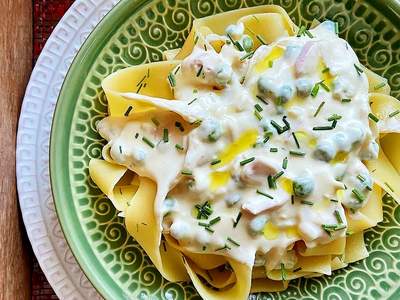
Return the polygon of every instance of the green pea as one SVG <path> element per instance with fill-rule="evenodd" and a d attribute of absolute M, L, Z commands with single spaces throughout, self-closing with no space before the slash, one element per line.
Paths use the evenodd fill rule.
<path fill-rule="evenodd" d="M 301 197 L 306 197 L 310 195 L 313 191 L 314 189 L 314 181 L 311 177 L 307 176 L 303 176 L 305 177 L 300 177 L 296 178 L 293 182 L 293 191 L 296 196 Z"/>
<path fill-rule="evenodd" d="M 245 35 L 242 40 L 242 44 L 245 51 L 248 52 L 252 51 L 254 44 L 252 38 L 247 35 Z"/>

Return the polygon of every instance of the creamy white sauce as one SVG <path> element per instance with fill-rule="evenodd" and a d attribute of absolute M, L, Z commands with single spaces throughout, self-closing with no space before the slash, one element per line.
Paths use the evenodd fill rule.
<path fill-rule="evenodd" d="M 162 230 L 176 239 L 182 247 L 194 252 L 223 254 L 253 266 L 257 254 L 257 264 L 267 261 L 267 269 L 274 269 L 282 263 L 294 265 L 292 246 L 297 241 L 304 241 L 308 248 L 329 242 L 346 234 L 345 206 L 353 214 L 367 202 L 372 183 L 368 171 L 360 159 L 376 158 L 379 149 L 369 125 L 368 81 L 366 75 L 355 68 L 361 64 L 347 42 L 338 37 L 325 22 L 310 32 L 314 37 L 285 37 L 273 44 L 260 46 L 251 58 L 241 59 L 247 52 L 237 50 L 232 43 L 226 43 L 218 54 L 209 43 L 206 51 L 202 44 L 195 47 L 192 54 L 184 60 L 176 76 L 175 101 L 161 101 L 143 97 L 144 101 L 171 112 L 160 113 L 160 126 L 154 127 L 148 115 L 134 121 L 107 118 L 99 124 L 100 134 L 109 141 L 111 158 L 141 175 L 154 179 L 164 192 L 160 195 L 155 208 L 157 215 L 163 217 Z M 174 127 L 176 113 L 190 122 L 201 120 L 200 126 L 188 126 L 184 133 Z M 242 148 L 244 136 L 251 140 L 253 134 L 255 139 L 253 144 L 228 158 L 227 149 L 240 139 L 235 149 Z M 234 40 L 243 41 L 242 25 L 236 24 L 226 29 Z M 198 208 L 208 202 L 211 208 L 201 219 L 197 218 Z M 162 128 L 168 128 L 173 134 L 168 142 L 162 142 Z M 155 142 L 153 149 L 140 139 L 146 135 Z M 281 173 L 275 187 L 268 185 L 268 177 L 273 178 Z M 230 40 L 225 36 L 213 35 L 208 40 Z M 334 122 L 334 128 L 327 130 L 312 130 L 316 127 L 332 127 Z M 280 134 L 273 124 L 277 124 L 285 131 Z M 297 196 L 293 196 L 292 181 L 294 181 Z M 274 57 L 273 63 L 267 63 L 267 57 Z M 319 83 L 324 79 L 329 90 Z M 175 144 L 181 144 L 184 150 L 176 149 Z M 224 184 L 216 184 L 218 175 Z M 139 139 L 132 138 L 137 131 L 140 135 Z M 212 220 L 216 220 L 214 225 L 205 226 Z M 299 143 L 297 147 L 293 132 Z M 234 227 L 239 214 L 241 218 Z M 315 93 L 316 84 L 320 90 Z M 285 130 L 288 123 L 291 129 Z"/>

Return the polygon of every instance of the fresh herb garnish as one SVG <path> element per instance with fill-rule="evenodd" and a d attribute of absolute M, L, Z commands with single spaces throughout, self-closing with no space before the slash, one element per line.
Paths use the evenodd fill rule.
<path fill-rule="evenodd" d="M 290 150 L 289 153 L 290 155 L 297 156 L 305 156 L 305 152 L 301 151 L 294 150 Z"/>
<path fill-rule="evenodd" d="M 197 72 L 196 77 L 199 77 L 201 74 L 203 69 L 203 65 L 201 65 Z"/>
<path fill-rule="evenodd" d="M 277 132 L 279 135 L 289 130 L 290 128 L 290 124 L 286 121 L 287 116 L 284 116 L 282 119 L 283 123 L 284 121 L 285 126 L 283 126 L 283 127 L 273 120 L 271 120 L 271 124 L 277 131 Z"/>
<path fill-rule="evenodd" d="M 330 72 L 330 68 L 328 67 L 327 67 L 323 69 L 322 72 L 323 73 L 325 73 Z"/>
<path fill-rule="evenodd" d="M 283 263 L 279 264 L 281 265 L 281 279 L 284 281 L 286 281 L 286 272 L 285 267 Z"/>
<path fill-rule="evenodd" d="M 335 31 L 336 35 L 339 35 L 339 23 L 338 22 L 334 22 L 335 26 Z"/>
<path fill-rule="evenodd" d="M 381 82 L 381 83 L 374 86 L 374 90 L 378 90 L 385 86 L 386 84 L 386 82 Z"/>
<path fill-rule="evenodd" d="M 252 157 L 241 161 L 240 164 L 242 166 L 243 166 L 255 160 L 255 157 Z"/>
<path fill-rule="evenodd" d="M 312 206 L 315 204 L 313 202 L 305 200 L 303 200 L 299 203 L 306 205 Z"/>
<path fill-rule="evenodd" d="M 292 132 L 292 135 L 294 140 L 297 147 L 297 148 L 301 148 L 295 132 Z"/>
<path fill-rule="evenodd" d="M 188 170 L 182 170 L 181 173 L 182 175 L 191 176 L 193 175 L 192 171 Z"/>
<path fill-rule="evenodd" d="M 119 151 L 122 155 L 122 146 L 119 146 Z"/>
<path fill-rule="evenodd" d="M 256 193 L 268 198 L 273 199 L 273 196 L 270 195 L 266 193 L 259 190 L 257 190 Z"/>
<path fill-rule="evenodd" d="M 261 121 L 263 117 L 262 116 L 258 110 L 255 110 L 254 113 L 255 117 L 260 121 Z"/>
<path fill-rule="evenodd" d="M 243 61 L 247 59 L 252 59 L 250 58 L 254 55 L 254 51 L 252 51 L 246 54 L 240 58 L 240 61 Z"/>
<path fill-rule="evenodd" d="M 270 152 L 274 153 L 278 152 L 278 148 L 274 147 L 272 147 L 271 149 L 270 147 Z"/>
<path fill-rule="evenodd" d="M 156 145 L 152 142 L 146 137 L 142 137 L 142 141 L 148 145 L 149 147 L 154 148 L 155 146 Z"/>
<path fill-rule="evenodd" d="M 135 135 L 135 139 L 137 139 L 139 137 L 139 133 L 136 133 Z"/>
<path fill-rule="evenodd" d="M 339 211 L 337 209 L 336 211 L 335 209 L 334 214 L 339 224 L 342 224 L 343 222 L 342 218 Z"/>
<path fill-rule="evenodd" d="M 128 117 L 133 108 L 132 106 L 129 106 L 124 114 L 124 116 Z"/>
<path fill-rule="evenodd" d="M 256 95 L 256 98 L 263 102 L 264 104 L 268 105 L 268 103 L 265 99 L 258 95 Z"/>
<path fill-rule="evenodd" d="M 172 88 L 174 88 L 176 85 L 176 81 L 175 76 L 171 73 L 169 73 L 168 78 L 169 83 Z"/>
<path fill-rule="evenodd" d="M 384 186 L 385 184 L 393 193 L 394 191 L 394 189 L 386 182 L 384 182 Z"/>
<path fill-rule="evenodd" d="M 233 224 L 233 227 L 236 228 L 242 216 L 242 214 L 243 213 L 239 212 Z"/>
<path fill-rule="evenodd" d="M 177 150 L 183 151 L 184 149 L 184 147 L 182 145 L 178 144 L 176 144 L 175 147 Z"/>
<path fill-rule="evenodd" d="M 259 112 L 263 111 L 263 109 L 259 104 L 255 104 L 255 106 L 254 106 L 257 111 Z"/>
<path fill-rule="evenodd" d="M 300 267 L 299 267 L 295 269 L 291 272 L 295 273 L 303 269 Z"/>
<path fill-rule="evenodd" d="M 206 201 L 206 202 L 200 205 L 201 204 L 196 204 L 195 207 L 197 210 L 197 219 L 208 219 L 213 212 L 211 205 L 209 201 Z M 207 229 L 207 226 L 206 227 Z"/>
<path fill-rule="evenodd" d="M 167 143 L 169 140 L 169 132 L 168 128 L 164 128 L 163 131 L 163 139 L 164 143 Z"/>
<path fill-rule="evenodd" d="M 281 171 L 279 172 L 273 176 L 273 177 L 275 181 L 281 177 L 284 173 L 284 171 Z"/>
<path fill-rule="evenodd" d="M 288 159 L 286 156 L 283 160 L 282 164 L 282 168 L 285 169 L 287 169 L 288 163 Z"/>
<path fill-rule="evenodd" d="M 331 115 L 327 120 L 329 121 L 333 121 L 337 120 L 336 121 L 341 119 L 343 117 L 340 115 L 335 114 Z"/>
<path fill-rule="evenodd" d="M 365 197 L 363 193 L 357 189 L 355 187 L 353 190 L 352 188 L 352 192 L 358 202 L 361 203 L 364 201 L 365 201 Z"/>
<path fill-rule="evenodd" d="M 262 44 L 265 45 L 267 45 L 267 43 L 263 38 L 261 35 L 256 35 L 257 40 Z"/>
<path fill-rule="evenodd" d="M 229 237 L 228 236 L 227 241 L 228 241 L 234 245 L 238 247 L 240 246 L 240 244 L 231 238 Z"/>
<path fill-rule="evenodd" d="M 351 102 L 351 99 L 347 98 L 344 98 L 340 101 L 343 103 L 347 103 Z"/>
<path fill-rule="evenodd" d="M 312 97 L 316 97 L 319 91 L 319 85 L 320 87 L 319 83 L 316 83 L 313 87 L 311 91 L 311 95 Z"/>
<path fill-rule="evenodd" d="M 214 165 L 221 163 L 221 159 L 216 159 L 212 161 L 211 162 L 211 163 L 209 164 Z"/>
<path fill-rule="evenodd" d="M 182 124 L 183 123 L 181 123 L 177 121 L 175 123 L 175 127 L 177 128 L 182 132 L 184 132 L 185 129 L 184 128 Z"/>
<path fill-rule="evenodd" d="M 316 111 L 313 116 L 316 117 L 319 113 L 324 105 L 325 105 L 325 101 L 322 101 L 318 107 Z"/>
<path fill-rule="evenodd" d="M 189 105 L 193 104 L 197 99 L 198 101 L 198 98 L 195 98 L 189 102 L 188 105 Z"/>
<path fill-rule="evenodd" d="M 376 123 L 379 122 L 379 118 L 376 116 L 375 116 L 371 111 L 368 115 L 369 118 Z"/>
<path fill-rule="evenodd" d="M 355 64 L 354 63 L 354 68 L 355 68 L 357 73 L 359 76 L 364 72 L 363 69 L 359 66 Z"/>
<path fill-rule="evenodd" d="M 215 251 L 230 250 L 232 249 L 227 245 L 226 244 L 222 247 L 217 249 L 215 249 Z"/>
<path fill-rule="evenodd" d="M 209 226 L 211 226 L 215 224 L 216 224 L 221 221 L 221 217 L 217 216 L 219 217 L 217 217 L 213 219 L 209 222 Z"/>
<path fill-rule="evenodd" d="M 389 114 L 390 119 L 391 118 L 399 114 L 400 112 L 400 110 L 397 110 Z"/>
<path fill-rule="evenodd" d="M 273 176 L 272 175 L 268 175 L 267 179 L 268 187 L 271 189 L 275 189 L 277 188 L 276 181 L 275 181 Z"/>

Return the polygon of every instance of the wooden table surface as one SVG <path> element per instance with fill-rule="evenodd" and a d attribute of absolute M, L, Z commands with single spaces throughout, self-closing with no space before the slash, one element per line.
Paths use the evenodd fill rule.
<path fill-rule="evenodd" d="M 0 176 L 1 181 L 0 188 L 0 298 L 5 300 L 14 299 L 31 299 L 31 253 L 29 241 L 26 237 L 24 226 L 22 222 L 18 202 L 16 188 L 15 161 L 15 151 L 17 124 L 24 91 L 32 68 L 32 0 L 0 0 L 0 113 Z"/>

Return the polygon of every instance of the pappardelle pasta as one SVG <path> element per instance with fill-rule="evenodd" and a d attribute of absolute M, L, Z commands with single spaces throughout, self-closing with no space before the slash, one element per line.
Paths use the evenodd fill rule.
<path fill-rule="evenodd" d="M 385 79 L 362 66 L 350 45 L 338 36 L 337 24 L 328 20 L 309 29 L 295 26 L 280 6 L 267 5 L 241 9 L 195 20 L 191 32 L 182 48 L 165 52 L 165 61 L 130 67 L 110 75 L 101 83 L 108 99 L 109 116 L 99 122 L 97 127 L 101 136 L 108 141 L 102 152 L 103 160 L 92 159 L 89 166 L 90 176 L 124 218 L 127 230 L 144 249 L 163 276 L 170 281 L 191 281 L 204 299 L 245 299 L 252 292 L 284 290 L 291 279 L 326 275 L 368 256 L 362 233 L 382 220 L 382 197 L 384 190 L 398 202 L 400 198 L 400 156 L 397 150 L 400 143 L 400 103 L 390 95 L 390 88 Z"/>

